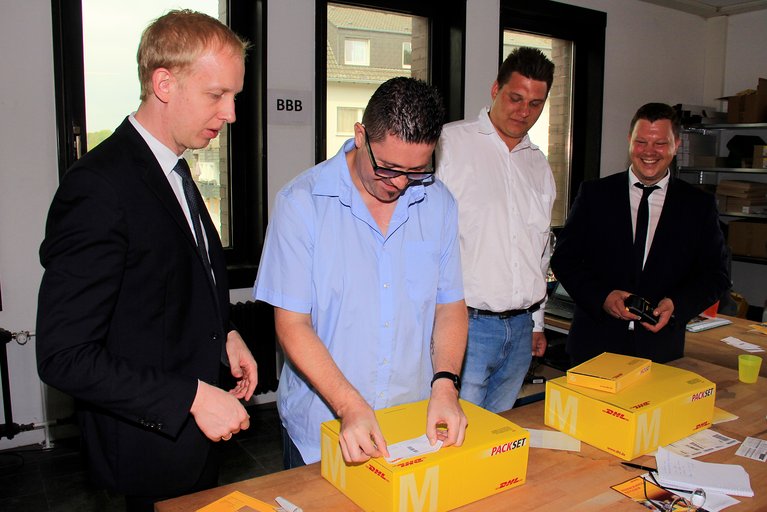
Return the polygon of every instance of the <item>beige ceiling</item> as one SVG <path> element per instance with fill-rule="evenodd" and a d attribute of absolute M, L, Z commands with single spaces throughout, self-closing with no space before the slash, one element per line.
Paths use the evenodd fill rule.
<path fill-rule="evenodd" d="M 712 17 L 749 12 L 760 10 L 767 9 L 767 0 L 640 0 L 645 2 L 663 6 L 708 18 Z"/>

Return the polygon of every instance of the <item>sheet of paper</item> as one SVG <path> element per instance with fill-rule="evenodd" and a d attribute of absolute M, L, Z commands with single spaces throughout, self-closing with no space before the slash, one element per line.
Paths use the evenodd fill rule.
<path fill-rule="evenodd" d="M 760 352 L 766 352 L 758 345 L 741 340 L 738 338 L 729 336 L 720 340 L 736 348 L 749 352 L 753 353 Z"/>
<path fill-rule="evenodd" d="M 526 428 L 530 434 L 530 447 L 535 448 L 542 448 L 558 450 L 577 451 L 581 451 L 581 441 L 561 432 L 555 431 L 549 431 Z"/>
<path fill-rule="evenodd" d="M 697 488 L 702 488 L 708 492 L 713 492 L 741 496 L 753 496 L 754 494 L 751 488 L 749 475 L 741 465 L 707 463 L 680 456 L 662 447 L 658 447 L 656 458 L 659 483 L 667 487 L 690 490 Z"/>
<path fill-rule="evenodd" d="M 239 491 L 235 491 L 227 495 L 202 508 L 198 509 L 197 512 L 249 512 L 253 511 L 260 512 L 275 512 L 275 507 L 257 499 L 251 497 Z"/>
<path fill-rule="evenodd" d="M 685 438 L 666 446 L 666 449 L 684 457 L 694 458 L 726 448 L 739 443 L 739 441 L 709 429 L 695 433 Z"/>
<path fill-rule="evenodd" d="M 738 416 L 715 406 L 712 420 L 712 424 L 716 425 L 722 423 L 735 420 L 739 418 Z"/>
<path fill-rule="evenodd" d="M 388 449 L 390 456 L 384 460 L 391 464 L 402 460 L 438 451 L 442 446 L 442 441 L 437 441 L 432 447 L 425 433 L 422 436 L 397 443 L 389 445 Z"/>
<path fill-rule="evenodd" d="M 749 458 L 763 462 L 767 461 L 767 441 L 752 437 L 747 437 L 743 442 L 736 452 L 737 455 Z"/>

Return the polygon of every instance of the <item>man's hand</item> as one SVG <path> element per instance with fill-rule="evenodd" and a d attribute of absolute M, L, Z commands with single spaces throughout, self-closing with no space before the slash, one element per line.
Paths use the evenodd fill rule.
<path fill-rule="evenodd" d="M 653 315 L 659 319 L 655 326 L 645 322 L 641 322 L 641 325 L 650 332 L 656 333 L 667 325 L 674 311 L 674 305 L 672 300 L 668 298 L 664 298 L 659 302 L 657 307 L 653 310 Z"/>
<path fill-rule="evenodd" d="M 212 441 L 227 440 L 234 434 L 249 427 L 249 417 L 245 409 L 234 395 L 202 381 L 198 381 L 198 388 L 190 411 L 202 432 Z"/>
<path fill-rule="evenodd" d="M 238 332 L 233 330 L 227 334 L 226 349 L 232 376 L 237 380 L 237 384 L 233 389 L 229 391 L 234 397 L 248 401 L 252 397 L 258 382 L 257 364 L 246 344 Z"/>
<path fill-rule="evenodd" d="M 547 341 L 544 332 L 535 332 L 535 330 L 532 334 L 532 355 L 540 357 L 544 355 L 547 347 Z"/>
<path fill-rule="evenodd" d="M 622 290 L 613 290 L 604 301 L 603 308 L 606 313 L 615 318 L 621 320 L 639 320 L 640 317 L 631 313 L 627 310 L 624 301 L 632 294 Z"/>
<path fill-rule="evenodd" d="M 344 460 L 349 463 L 362 463 L 373 457 L 389 456 L 387 445 L 379 426 L 373 410 L 364 400 L 361 396 L 357 396 L 338 413 L 341 420 L 341 428 L 339 438 L 339 442 Z"/>
<path fill-rule="evenodd" d="M 426 433 L 431 445 L 434 445 L 437 440 L 443 441 L 443 447 L 452 445 L 459 446 L 463 444 L 468 421 L 458 401 L 458 392 L 450 379 L 436 379 L 433 384 L 427 411 L 427 418 Z"/>

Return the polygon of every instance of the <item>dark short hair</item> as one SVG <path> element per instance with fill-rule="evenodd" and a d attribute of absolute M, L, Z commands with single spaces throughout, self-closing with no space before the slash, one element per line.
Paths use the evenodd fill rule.
<path fill-rule="evenodd" d="M 512 51 L 503 62 L 499 69 L 496 80 L 499 88 L 502 88 L 509 80 L 514 71 L 529 79 L 546 82 L 547 88 L 547 95 L 553 83 L 555 66 L 553 62 L 546 57 L 540 50 L 528 47 L 519 47 Z"/>
<path fill-rule="evenodd" d="M 393 135 L 407 143 L 436 143 L 439 138 L 445 117 L 445 111 L 441 96 L 436 88 L 421 80 L 405 77 L 395 77 L 383 83 L 374 93 L 370 99 L 363 115 L 362 122 L 365 126 L 369 139 L 377 142 L 383 140 L 388 135 Z"/>
<path fill-rule="evenodd" d="M 647 103 L 639 108 L 631 121 L 629 134 L 632 134 L 635 126 L 639 119 L 643 119 L 652 123 L 659 120 L 668 119 L 671 123 L 673 133 L 675 138 L 679 138 L 681 127 L 681 122 L 677 111 L 669 105 L 662 103 Z"/>

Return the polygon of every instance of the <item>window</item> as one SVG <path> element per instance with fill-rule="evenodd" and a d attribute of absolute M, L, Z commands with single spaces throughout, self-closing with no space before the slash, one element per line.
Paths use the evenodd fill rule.
<path fill-rule="evenodd" d="M 344 63 L 345 65 L 368 66 L 370 65 L 370 41 L 362 39 L 345 39 L 344 44 L 344 54 L 345 58 Z"/>
<path fill-rule="evenodd" d="M 558 196 L 553 206 L 551 222 L 553 226 L 563 226 L 567 215 L 570 178 L 570 150 L 572 110 L 571 94 L 572 90 L 572 73 L 571 66 L 573 45 L 571 41 L 505 30 L 503 34 L 503 46 L 502 59 L 506 58 L 511 51 L 522 46 L 537 48 L 556 64 L 554 81 L 543 111 L 539 119 L 529 132 L 530 139 L 541 148 L 548 160 L 554 176 Z"/>
<path fill-rule="evenodd" d="M 324 0 L 317 0 L 317 116 L 318 130 L 316 158 L 320 161 L 335 153 L 353 131 L 353 123 L 359 121 L 371 95 L 382 82 L 397 76 L 411 76 L 430 82 L 439 88 L 445 100 L 449 119 L 454 120 L 462 117 L 463 34 L 465 29 L 465 0 L 447 0 L 441 3 L 400 0 L 367 0 L 363 7 L 352 1 L 340 0 L 331 3 Z M 432 48 L 438 44 L 441 50 L 438 56 L 432 55 Z"/>
<path fill-rule="evenodd" d="M 556 66 L 554 83 L 544 112 L 531 134 L 531 139 L 546 152 L 557 182 L 558 197 L 552 216 L 552 225 L 556 227 L 564 224 L 567 213 L 582 181 L 599 177 L 601 139 L 606 13 L 546 0 L 522 3 L 512 0 L 501 0 L 502 59 L 515 46 L 524 45 L 538 47 L 550 56 Z"/>
<path fill-rule="evenodd" d="M 181 5 L 176 1 L 137 2 L 128 12 L 119 0 L 83 0 L 77 1 L 53 0 L 54 40 L 58 135 L 60 152 L 59 169 L 61 175 L 83 154 L 105 139 L 138 104 L 140 88 L 136 71 L 136 52 L 142 31 L 154 19 L 173 8 L 191 8 L 225 21 L 236 20 L 238 25 L 229 25 L 254 45 L 248 54 L 244 89 L 237 101 L 238 122 L 223 131 L 204 149 L 187 151 L 185 155 L 212 219 L 219 231 L 226 252 L 231 287 L 248 287 L 252 285 L 263 239 L 266 210 L 263 152 L 263 95 L 265 79 L 262 69 L 265 35 L 263 1 L 234 0 L 230 2 L 215 0 L 187 0 Z"/>
<path fill-rule="evenodd" d="M 402 42 L 402 67 L 406 69 L 410 69 L 412 62 L 412 42 Z"/>
<path fill-rule="evenodd" d="M 338 107 L 337 112 L 337 128 L 336 133 L 339 135 L 348 136 L 352 136 L 354 124 L 362 121 L 362 116 L 364 112 L 364 106 L 359 107 Z"/>

